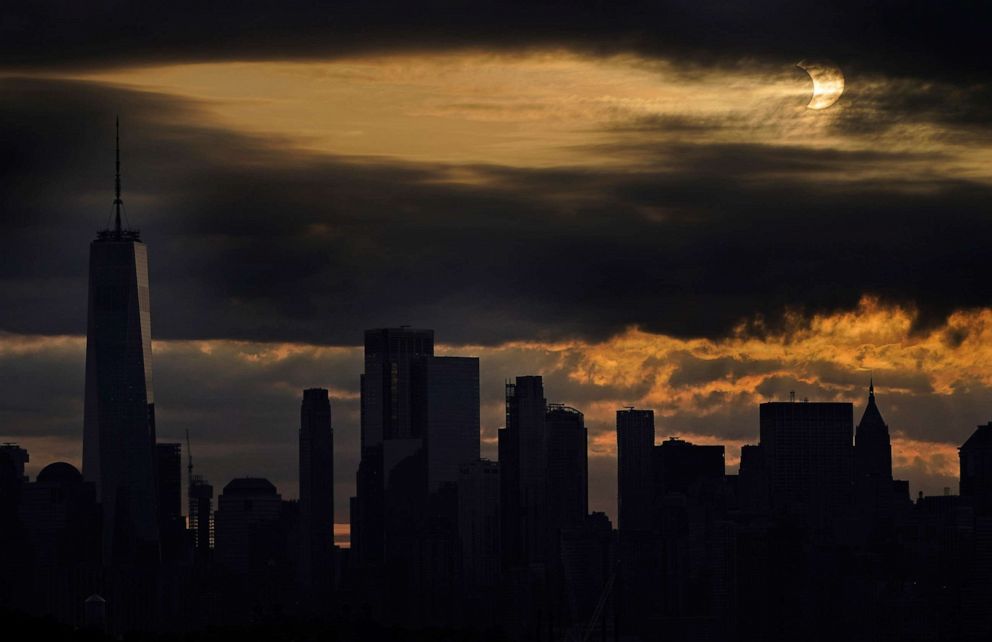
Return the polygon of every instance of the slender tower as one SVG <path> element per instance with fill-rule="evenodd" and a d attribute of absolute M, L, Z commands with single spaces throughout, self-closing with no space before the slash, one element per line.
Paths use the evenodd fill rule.
<path fill-rule="evenodd" d="M 299 499 L 302 533 L 301 579 L 308 587 L 329 579 L 331 554 L 333 549 L 334 503 L 333 436 L 330 401 L 327 390 L 320 388 L 304 389 L 301 410 L 301 421 L 299 435 Z"/>
<path fill-rule="evenodd" d="M 648 531 L 652 528 L 653 476 L 652 460 L 655 427 L 653 410 L 640 410 L 631 408 L 616 411 L 618 486 L 618 524 L 621 534 L 633 531 Z"/>
<path fill-rule="evenodd" d="M 122 224 L 119 129 L 119 120 L 117 130 L 114 218 L 113 228 L 100 231 L 90 246 L 83 459 L 83 472 L 86 480 L 94 482 L 103 512 L 103 551 L 105 563 L 126 562 L 158 555 L 157 507 L 154 468 L 155 426 L 152 378 L 149 290 L 146 249 L 137 230 L 125 229 Z"/>

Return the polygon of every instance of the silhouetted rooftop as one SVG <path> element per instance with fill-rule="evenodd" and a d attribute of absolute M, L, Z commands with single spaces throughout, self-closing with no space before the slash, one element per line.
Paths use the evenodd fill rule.
<path fill-rule="evenodd" d="M 233 494 L 248 493 L 255 494 L 259 493 L 276 494 L 276 488 L 269 480 L 262 478 L 256 478 L 246 477 L 234 479 L 227 484 L 224 489 L 224 494 Z"/>
<path fill-rule="evenodd" d="M 961 450 L 980 449 L 992 449 L 992 421 L 987 424 L 979 426 L 960 448 Z"/>
<path fill-rule="evenodd" d="M 55 462 L 44 467 L 37 476 L 37 481 L 43 483 L 70 484 L 78 483 L 82 481 L 82 474 L 72 465 L 65 462 Z"/>

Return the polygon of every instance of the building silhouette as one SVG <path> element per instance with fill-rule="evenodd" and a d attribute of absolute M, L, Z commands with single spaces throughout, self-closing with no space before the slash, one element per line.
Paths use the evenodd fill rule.
<path fill-rule="evenodd" d="M 621 533 L 632 531 L 645 531 L 651 528 L 653 493 L 652 455 L 654 446 L 654 410 L 641 410 L 628 408 L 616 411 L 618 490 L 617 506 L 618 510 L 618 528 Z"/>
<path fill-rule="evenodd" d="M 855 527 L 865 539 L 864 544 L 871 542 L 877 547 L 890 546 L 896 535 L 896 531 L 905 520 L 905 514 L 909 509 L 908 482 L 893 481 L 891 447 L 889 431 L 877 404 L 873 382 L 870 381 L 868 398 L 864 412 L 855 432 L 855 446 L 853 500 L 853 509 L 858 512 L 855 518 Z"/>
<path fill-rule="evenodd" d="M 317 584 L 323 593 L 329 593 L 333 566 L 334 494 L 333 435 L 331 407 L 327 389 L 313 388 L 303 391 L 299 437 L 299 505 L 301 528 L 301 578 L 306 586 Z"/>
<path fill-rule="evenodd" d="M 855 433 L 855 473 L 856 479 L 874 479 L 891 482 L 892 478 L 892 468 L 891 445 L 888 427 L 885 422 L 877 405 L 872 381 L 869 386 L 869 394 L 866 407 Z"/>
<path fill-rule="evenodd" d="M 365 335 L 365 370 L 360 379 L 361 395 L 361 456 L 357 478 L 357 496 L 352 505 L 352 544 L 356 556 L 364 565 L 382 563 L 385 559 L 386 520 L 385 515 L 385 489 L 390 475 L 397 464 L 419 450 L 420 440 L 413 438 L 413 411 L 411 401 L 411 369 L 414 358 L 433 355 L 434 336 L 432 331 L 404 328 L 366 330 Z"/>
<path fill-rule="evenodd" d="M 959 449 L 960 475 L 960 493 L 962 498 L 966 499 L 974 506 L 975 510 L 986 515 L 992 514 L 992 421 L 988 424 L 979 426 Z"/>
<path fill-rule="evenodd" d="M 155 470 L 156 476 L 159 536 L 163 557 L 172 559 L 182 556 L 185 543 L 186 524 L 182 511 L 182 488 L 181 443 L 156 443 L 155 448 Z"/>
<path fill-rule="evenodd" d="M 764 514 L 770 511 L 768 469 L 765 460 L 765 453 L 761 445 L 748 444 L 741 447 L 741 453 L 739 471 L 737 478 L 737 498 L 740 509 L 750 514 Z"/>
<path fill-rule="evenodd" d="M 562 597 L 561 619 L 563 624 L 560 628 L 565 639 L 615 639 L 615 598 L 611 594 L 614 579 L 615 557 L 613 549 L 612 524 L 605 513 L 595 512 L 583 518 L 582 523 L 562 530 L 560 534 L 560 558 Z"/>
<path fill-rule="evenodd" d="M 801 516 L 813 529 L 829 529 L 839 525 L 832 517 L 840 514 L 845 502 L 849 500 L 853 475 L 853 407 L 851 403 L 824 402 L 769 402 L 760 405 L 760 443 L 768 476 L 770 505 L 773 511 Z"/>
<path fill-rule="evenodd" d="M 584 421 L 584 415 L 576 409 L 560 404 L 550 404 L 546 412 L 545 427 L 547 438 L 547 475 L 549 535 L 553 543 L 559 542 L 561 530 L 581 528 L 585 524 L 588 513 L 588 455 L 587 432 Z"/>
<path fill-rule="evenodd" d="M 357 478 L 358 492 L 352 503 L 352 547 L 363 578 L 360 592 L 367 607 L 378 613 L 386 621 L 402 624 L 448 624 L 453 616 L 448 604 L 458 589 L 459 542 L 457 485 L 462 467 L 479 459 L 480 429 L 479 373 L 478 358 L 433 356 L 434 332 L 403 327 L 368 330 L 365 334 L 365 372 L 362 377 L 362 453 Z"/>
<path fill-rule="evenodd" d="M 504 567 L 524 566 L 545 561 L 548 532 L 548 512 L 546 402 L 542 378 L 538 376 L 521 376 L 505 386 L 506 412 L 506 426 L 498 431 L 498 447 L 500 464 L 502 545 Z"/>
<path fill-rule="evenodd" d="M 219 497 L 214 519 L 215 527 L 215 558 L 218 563 L 229 570 L 245 574 L 267 563 L 267 534 L 279 520 L 282 514 L 282 499 L 272 482 L 261 478 L 237 478 L 228 483 Z"/>
<path fill-rule="evenodd" d="M 4 443 L 0 445 L 0 465 L 3 477 L 3 483 L 13 485 L 18 484 L 26 480 L 25 471 L 25 466 L 30 460 L 29 454 L 27 450 L 13 443 Z"/>
<path fill-rule="evenodd" d="M 214 543 L 213 496 L 213 487 L 201 475 L 191 475 L 187 489 L 189 521 L 188 526 L 191 536 L 193 550 L 198 560 L 203 560 L 208 558 Z"/>
<path fill-rule="evenodd" d="M 187 451 L 187 501 L 188 519 L 187 526 L 189 547 L 195 563 L 202 566 L 209 561 L 214 542 L 213 503 L 213 487 L 200 475 L 194 474 L 192 450 L 189 432 L 187 429 L 186 433 Z"/>
<path fill-rule="evenodd" d="M 654 447 L 653 462 L 655 493 L 656 501 L 671 493 L 689 494 L 695 484 L 705 480 L 722 480 L 725 474 L 725 448 L 721 445 L 698 445 L 676 438 L 671 438 Z"/>
<path fill-rule="evenodd" d="M 97 497 L 103 508 L 103 551 L 105 563 L 154 559 L 159 553 L 158 511 L 154 467 L 155 417 L 152 377 L 151 328 L 147 251 L 138 231 L 123 228 L 118 135 L 114 225 L 100 232 L 90 246 L 83 455 L 83 476 L 95 485 Z"/>
<path fill-rule="evenodd" d="M 458 505 L 457 509 L 461 559 L 463 604 L 467 622 L 476 622 L 488 627 L 495 624 L 498 612 L 497 599 L 501 568 L 500 494 L 499 463 L 481 459 L 461 466 L 457 486 Z"/>
<path fill-rule="evenodd" d="M 411 374 L 413 385 L 412 399 L 414 424 L 413 433 L 422 438 L 426 456 L 428 492 L 436 492 L 442 484 L 457 482 L 462 466 L 477 460 L 480 452 L 480 432 L 479 359 L 471 357 L 448 357 L 422 356 L 414 361 Z"/>
<path fill-rule="evenodd" d="M 95 498 L 95 489 L 92 483 L 84 481 L 79 471 L 72 464 L 57 462 L 48 465 L 39 472 L 35 481 L 24 485 L 20 502 L 19 516 L 30 543 L 28 550 L 33 566 L 26 588 L 32 595 L 35 609 L 52 614 L 62 621 L 81 623 L 83 600 L 97 587 L 99 575 L 100 513 Z"/>

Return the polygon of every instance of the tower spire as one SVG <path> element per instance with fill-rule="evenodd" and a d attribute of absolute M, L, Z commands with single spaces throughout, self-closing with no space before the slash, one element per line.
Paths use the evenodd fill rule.
<path fill-rule="evenodd" d="M 121 193 L 120 158 L 119 118 L 118 115 L 115 120 L 116 140 L 116 144 L 115 148 L 116 156 L 115 189 L 115 198 L 114 202 L 115 210 L 115 233 L 119 236 L 122 230 L 121 219 L 121 208 L 122 204 Z"/>
<path fill-rule="evenodd" d="M 870 375 L 869 396 L 872 397 L 874 396 L 873 375 Z"/>

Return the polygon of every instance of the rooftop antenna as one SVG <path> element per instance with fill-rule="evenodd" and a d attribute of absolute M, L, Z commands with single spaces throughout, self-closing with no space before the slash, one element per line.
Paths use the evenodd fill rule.
<path fill-rule="evenodd" d="M 121 208 L 122 204 L 121 193 L 120 154 L 119 123 L 119 115 L 115 119 L 116 141 L 115 149 L 116 155 L 115 190 L 115 198 L 114 202 L 115 210 L 115 233 L 119 236 L 122 230 L 121 219 Z"/>
<path fill-rule="evenodd" d="M 792 391 L 790 391 L 790 402 L 792 403 L 796 402 L 795 401 L 796 394 L 794 390 Z"/>

